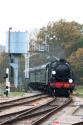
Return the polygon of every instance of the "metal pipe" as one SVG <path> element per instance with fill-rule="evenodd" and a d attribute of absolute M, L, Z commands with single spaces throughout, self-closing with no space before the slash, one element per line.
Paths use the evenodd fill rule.
<path fill-rule="evenodd" d="M 12 27 L 9 27 L 9 32 L 8 43 L 8 52 L 10 56 L 10 30 L 12 30 Z"/>

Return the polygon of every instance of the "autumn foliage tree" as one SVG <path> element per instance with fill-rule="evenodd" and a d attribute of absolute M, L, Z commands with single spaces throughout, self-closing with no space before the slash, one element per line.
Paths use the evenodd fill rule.
<path fill-rule="evenodd" d="M 83 81 L 83 48 L 78 48 L 78 50 L 76 52 L 72 53 L 70 57 L 69 56 L 69 61 L 70 61 L 75 71 L 75 73 L 77 77 L 79 80 L 78 81 L 82 83 Z"/>
<path fill-rule="evenodd" d="M 53 22 L 48 24 L 47 27 L 42 27 L 44 28 L 40 29 L 40 31 L 37 36 L 39 42 L 40 41 L 42 40 L 43 42 L 45 39 L 46 34 L 48 37 L 49 35 L 48 39 L 50 37 L 51 38 L 52 36 L 52 39 L 54 35 L 55 37 L 55 41 L 62 42 L 60 43 L 65 42 L 66 43 L 70 42 L 74 42 L 78 40 L 80 38 L 81 34 L 81 27 L 82 29 L 81 25 L 75 22 L 67 22 L 63 20 L 58 21 L 60 22 Z"/>
<path fill-rule="evenodd" d="M 52 44 L 56 45 L 57 44 L 63 47 L 66 51 L 67 56 L 70 55 L 73 49 L 74 47 L 75 49 L 75 44 L 81 39 L 83 38 L 82 31 L 83 33 L 83 27 L 82 25 L 77 23 L 73 21 L 72 22 L 68 22 L 64 20 L 59 20 L 61 21 L 49 23 L 47 26 L 48 27 L 44 27 L 41 29 L 40 30 L 37 36 L 37 41 L 35 42 L 41 43 L 46 40 L 48 44 Z"/>
<path fill-rule="evenodd" d="M 3 53 L 0 53 L 0 77 L 1 75 L 0 82 L 6 81 L 3 79 L 3 75 L 4 76 L 6 72 L 6 68 L 9 67 L 9 60 L 8 56 L 5 52 L 1 52 Z M 2 79 L 1 80 L 1 78 L 2 78 Z"/>

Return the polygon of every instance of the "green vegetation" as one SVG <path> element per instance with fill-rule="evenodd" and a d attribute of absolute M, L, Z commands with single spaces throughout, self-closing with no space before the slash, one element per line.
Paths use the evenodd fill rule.
<path fill-rule="evenodd" d="M 24 96 L 25 94 L 25 92 L 11 92 L 9 93 L 9 97 L 12 96 L 12 97 L 19 96 Z M 1 90 L 0 92 L 0 96 L 6 96 L 4 94 L 4 90 Z"/>
<path fill-rule="evenodd" d="M 13 97 L 18 96 L 24 96 L 26 94 L 23 92 L 10 92 L 9 96 L 15 96 Z"/>
<path fill-rule="evenodd" d="M 26 94 L 23 92 L 10 92 L 10 94 L 8 95 L 13 96 L 24 96 Z"/>
<path fill-rule="evenodd" d="M 76 87 L 75 91 L 77 96 L 83 97 L 83 86 L 80 86 Z"/>

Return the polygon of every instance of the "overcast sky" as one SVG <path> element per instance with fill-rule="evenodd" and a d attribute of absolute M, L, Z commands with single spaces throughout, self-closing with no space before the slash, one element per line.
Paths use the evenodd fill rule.
<path fill-rule="evenodd" d="M 10 28 L 8 27 L 12 27 L 13 30 L 29 30 L 29 31 L 35 28 L 40 28 L 47 25 L 49 21 L 57 21 L 61 19 L 66 19 L 67 21 L 71 21 L 73 20 L 81 24 L 83 24 L 83 0 L 0 0 L 0 44 L 5 44 L 5 35 L 4 33 Z"/>

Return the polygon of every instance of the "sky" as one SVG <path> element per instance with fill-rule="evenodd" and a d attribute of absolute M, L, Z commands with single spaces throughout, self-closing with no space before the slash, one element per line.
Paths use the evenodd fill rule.
<path fill-rule="evenodd" d="M 60 19 L 64 19 L 68 21 L 75 21 L 81 24 L 83 24 L 83 0 L 0 0 L 0 44 L 5 45 L 6 37 L 5 33 L 8 31 L 9 27 L 12 27 L 12 30 L 24 30 L 31 31 L 35 29 L 38 29 L 42 27 L 47 25 L 49 23 L 47 22 L 55 21 L 59 21 Z"/>

